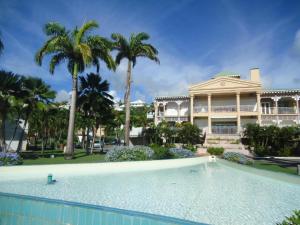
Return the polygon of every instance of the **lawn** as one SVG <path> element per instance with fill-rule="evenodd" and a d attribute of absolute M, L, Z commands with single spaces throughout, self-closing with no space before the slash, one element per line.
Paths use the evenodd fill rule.
<path fill-rule="evenodd" d="M 44 155 L 43 153 L 42 155 L 40 151 L 36 151 L 33 153 L 26 153 L 26 157 L 24 154 L 23 159 L 23 164 L 21 165 L 33 165 L 54 164 L 60 164 L 81 163 L 91 163 L 104 162 L 104 160 L 105 154 L 101 154 L 99 153 L 95 154 L 87 155 L 85 151 L 80 149 L 76 149 L 74 155 L 74 159 L 70 160 L 65 160 L 64 157 L 63 151 L 59 150 L 50 150 L 44 151 Z M 49 157 L 52 155 L 56 156 L 53 158 Z M 35 154 L 36 158 L 33 157 Z"/>
<path fill-rule="evenodd" d="M 281 172 L 285 173 L 292 174 L 296 175 L 297 173 L 297 168 L 295 167 L 289 167 L 277 164 L 269 161 L 261 160 L 255 160 L 253 165 L 251 166 L 260 169 L 268 170 L 270 171 L 277 172 Z"/>

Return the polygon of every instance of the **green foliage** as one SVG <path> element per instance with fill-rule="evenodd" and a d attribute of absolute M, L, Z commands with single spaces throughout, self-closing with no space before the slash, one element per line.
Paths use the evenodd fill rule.
<path fill-rule="evenodd" d="M 247 165 L 251 165 L 253 164 L 253 160 L 252 160 L 248 158 L 244 155 L 240 153 L 234 152 L 227 152 L 223 154 L 223 158 L 226 160 L 242 164 Z"/>
<path fill-rule="evenodd" d="M 187 149 L 181 148 L 170 148 L 169 151 L 171 155 L 172 153 L 174 159 L 175 158 L 190 158 L 195 156 L 195 154 L 191 151 Z"/>
<path fill-rule="evenodd" d="M 122 161 L 135 161 L 148 160 L 153 159 L 154 153 L 154 152 L 150 147 L 144 146 L 135 146 L 131 147 L 125 146 L 119 146 L 112 149 L 107 152 L 105 157 L 105 161 L 111 162 Z"/>
<path fill-rule="evenodd" d="M 224 152 L 224 148 L 222 147 L 209 147 L 207 150 L 208 153 L 212 155 L 222 155 Z"/>
<path fill-rule="evenodd" d="M 294 215 L 292 215 L 288 217 L 286 217 L 286 219 L 280 223 L 277 223 L 277 225 L 299 225 L 300 223 L 300 210 L 295 210 L 293 214 Z"/>
<path fill-rule="evenodd" d="M 180 128 L 178 132 L 178 138 L 181 143 L 185 144 L 189 144 L 193 145 L 198 144 L 200 140 L 201 130 L 197 126 L 187 122 L 188 123 L 185 123 L 181 124 Z"/>
<path fill-rule="evenodd" d="M 197 147 L 191 144 L 186 144 L 188 145 L 184 145 L 184 148 L 189 150 L 193 152 L 196 152 L 197 151 Z"/>
<path fill-rule="evenodd" d="M 248 124 L 245 129 L 244 134 L 242 140 L 243 143 L 248 145 L 249 147 L 254 149 L 254 153 L 258 156 L 264 156 L 268 155 L 275 156 L 293 156 L 300 155 L 299 145 L 300 135 L 300 127 L 282 127 L 282 128 L 275 126 L 260 126 L 257 124 Z"/>
<path fill-rule="evenodd" d="M 170 153 L 168 148 L 166 147 L 161 146 L 156 144 L 151 144 L 150 146 L 154 151 L 154 159 L 169 159 L 173 158 L 173 155 Z"/>

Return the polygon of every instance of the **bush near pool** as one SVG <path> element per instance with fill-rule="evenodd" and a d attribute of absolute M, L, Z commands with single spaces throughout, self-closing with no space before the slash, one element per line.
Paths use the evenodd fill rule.
<path fill-rule="evenodd" d="M 0 152 L 0 166 L 11 165 L 19 165 L 23 163 L 22 158 L 16 153 L 10 153 Z"/>
<path fill-rule="evenodd" d="M 222 147 L 209 147 L 207 150 L 208 153 L 212 155 L 222 155 L 224 152 L 224 148 Z"/>
<path fill-rule="evenodd" d="M 230 161 L 235 162 L 246 165 L 251 165 L 253 164 L 253 160 L 252 160 L 248 158 L 244 155 L 240 153 L 234 152 L 227 152 L 223 154 L 223 158 L 226 160 Z"/>
<path fill-rule="evenodd" d="M 135 161 L 148 160 L 153 159 L 154 153 L 154 152 L 150 147 L 144 146 L 135 146 L 131 147 L 125 146 L 118 146 L 108 151 L 105 157 L 105 161 L 113 162 L 122 161 Z"/>
<path fill-rule="evenodd" d="M 171 148 L 169 149 L 170 155 L 171 153 L 174 157 L 175 158 L 190 158 L 195 156 L 195 154 L 190 150 L 182 148 Z"/>

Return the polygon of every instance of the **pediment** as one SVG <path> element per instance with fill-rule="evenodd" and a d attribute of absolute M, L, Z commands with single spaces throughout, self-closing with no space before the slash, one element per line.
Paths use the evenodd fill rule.
<path fill-rule="evenodd" d="M 235 78 L 223 77 L 218 77 L 220 78 L 215 78 L 211 80 L 190 86 L 189 89 L 190 92 L 205 92 L 207 91 L 212 92 L 217 91 L 217 92 L 229 90 L 231 91 L 234 90 L 243 90 L 261 89 L 261 84 L 262 83 L 245 80 L 243 80 Z"/>

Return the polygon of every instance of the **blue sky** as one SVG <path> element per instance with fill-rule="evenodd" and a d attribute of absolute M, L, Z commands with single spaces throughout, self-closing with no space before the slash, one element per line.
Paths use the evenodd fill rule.
<path fill-rule="evenodd" d="M 52 21 L 60 22 L 70 29 L 88 20 L 93 19 L 99 21 L 100 27 L 94 32 L 107 37 L 114 32 L 118 32 L 128 36 L 133 32 L 148 32 L 151 36 L 150 42 L 157 47 L 159 51 L 160 65 L 144 59 L 139 60 L 133 71 L 133 89 L 132 100 L 141 99 L 150 102 L 156 95 L 176 95 L 187 94 L 188 85 L 208 79 L 220 71 L 233 71 L 241 74 L 243 78 L 248 78 L 250 68 L 257 67 L 261 68 L 261 74 L 265 88 L 300 88 L 300 1 L 294 0 L 245 1 L 217 0 L 210 1 L 194 0 L 185 0 L 181 1 L 165 0 L 158 1 L 152 0 L 112 0 L 108 1 L 94 0 L 90 1 L 80 0 L 75 1 L 67 0 L 38 1 L 32 0 L 0 0 L 0 28 L 5 47 L 4 53 L 0 58 L 0 67 L 21 74 L 41 77 L 58 92 L 59 100 L 66 98 L 67 94 L 71 89 L 71 78 L 64 65 L 59 66 L 54 75 L 50 75 L 47 63 L 40 67 L 34 63 L 34 54 L 46 39 L 41 27 L 47 22 Z M 126 62 L 124 61 L 115 73 L 109 71 L 103 66 L 101 70 L 101 75 L 110 82 L 113 95 L 117 98 L 123 99 L 125 82 Z"/>

